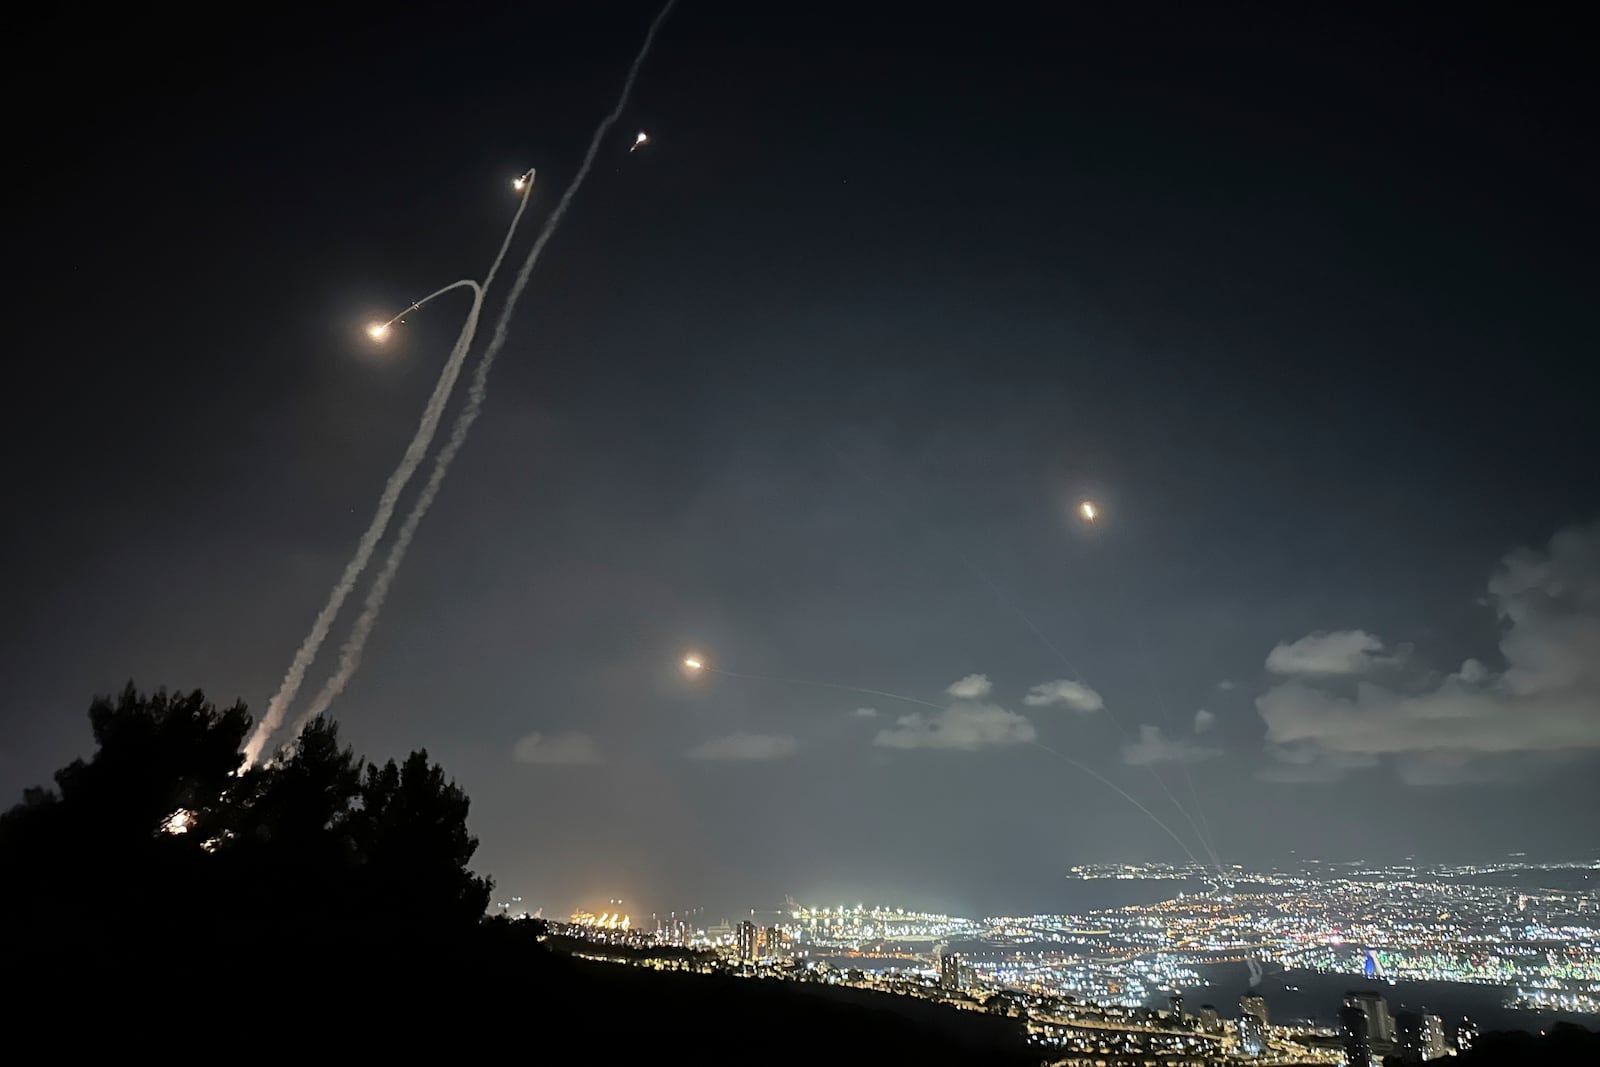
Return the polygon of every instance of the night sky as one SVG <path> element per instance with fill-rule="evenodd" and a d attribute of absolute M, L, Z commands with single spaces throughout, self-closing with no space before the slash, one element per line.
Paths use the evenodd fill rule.
<path fill-rule="evenodd" d="M 1597 412 L 1595 68 L 1569 26 L 1375 17 L 1097 4 L 1069 17 L 1022 5 L 765 5 L 683 0 L 661 33 L 628 109 L 519 305 L 483 414 L 410 553 L 358 676 L 334 711 L 356 750 L 381 758 L 425 746 L 471 794 L 478 866 L 509 894 L 557 910 L 619 896 L 643 909 L 865 899 L 974 911 L 1058 907 L 1072 863 L 1186 858 L 1167 835 L 1116 794 L 1028 738 L 1101 771 L 1193 841 L 1165 788 L 1205 821 L 1225 862 L 1590 855 L 1600 746 L 1600 419 Z M 132 679 L 264 706 L 365 525 L 467 309 L 464 296 L 442 297 L 375 349 L 360 329 L 453 279 L 481 276 L 515 206 L 510 177 L 541 169 L 515 261 L 569 179 L 656 10 L 652 4 L 452 5 L 197 27 L 147 20 L 29 25 L 20 46 L 54 59 L 16 115 L 9 317 L 0 788 L 9 798 L 89 748 L 87 701 Z M 815 686 L 681 672 L 688 651 L 727 671 L 896 691 L 939 710 Z M 353 614 L 348 608 L 310 679 L 321 683 Z"/>

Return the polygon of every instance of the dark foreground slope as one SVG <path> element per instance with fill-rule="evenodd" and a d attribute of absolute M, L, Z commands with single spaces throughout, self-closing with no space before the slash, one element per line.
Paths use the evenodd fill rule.
<path fill-rule="evenodd" d="M 27 988 L 11 1001 L 32 1032 L 54 1036 L 56 1047 L 83 1054 L 138 1047 L 167 1055 L 195 1055 L 230 1046 L 243 1058 L 419 1055 L 452 1060 L 511 1054 L 560 1063 L 686 1062 L 693 1063 L 937 1064 L 1031 1064 L 1040 1058 L 1027 1052 L 1019 1022 L 883 994 L 798 983 L 669 972 L 572 958 L 491 922 L 471 943 L 421 945 L 399 931 L 388 946 L 370 941 L 288 940 L 235 953 L 193 944 L 106 959 L 77 953 L 31 969 Z"/>

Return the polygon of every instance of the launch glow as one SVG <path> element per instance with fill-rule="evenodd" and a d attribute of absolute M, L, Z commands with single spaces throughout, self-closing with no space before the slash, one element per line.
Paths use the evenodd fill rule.
<path fill-rule="evenodd" d="M 1079 506 L 1079 514 L 1087 521 L 1092 522 L 1097 518 L 1098 510 L 1095 504 L 1091 501 L 1083 501 Z"/>
<path fill-rule="evenodd" d="M 379 323 L 375 322 L 370 324 L 366 327 L 366 331 L 370 339 L 376 342 L 380 343 L 384 341 L 388 338 L 390 331 L 390 326 L 386 323 Z"/>
<path fill-rule="evenodd" d="M 683 664 L 686 669 L 693 671 L 698 671 L 703 669 L 703 664 L 700 659 L 691 656 L 684 659 Z"/>

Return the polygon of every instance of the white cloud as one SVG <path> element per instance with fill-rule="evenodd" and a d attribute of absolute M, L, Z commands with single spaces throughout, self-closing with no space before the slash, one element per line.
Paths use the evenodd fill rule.
<path fill-rule="evenodd" d="M 709 760 L 744 761 L 769 761 L 792 757 L 799 749 L 799 744 L 794 737 L 787 735 L 743 733 L 734 733 L 705 741 L 689 750 L 688 754 L 691 758 Z"/>
<path fill-rule="evenodd" d="M 1507 557 L 1488 583 L 1488 601 L 1504 624 L 1499 649 L 1505 668 L 1497 672 L 1474 658 L 1444 677 L 1419 673 L 1396 687 L 1360 680 L 1352 690 L 1335 690 L 1300 677 L 1281 682 L 1257 698 L 1256 706 L 1267 726 L 1269 747 L 1282 763 L 1284 751 L 1311 754 L 1296 766 L 1323 766 L 1339 773 L 1354 761 L 1392 758 L 1403 779 L 1419 784 L 1503 777 L 1507 768 L 1519 766 L 1518 754 L 1540 758 L 1600 749 L 1600 524 L 1558 532 L 1545 551 L 1520 550 Z"/>
<path fill-rule="evenodd" d="M 1099 693 L 1083 683 L 1065 679 L 1061 679 L 1040 684 L 1031 688 L 1023 700 L 1027 706 L 1038 707 L 1062 705 L 1079 712 L 1095 712 L 1104 709 L 1104 701 Z"/>
<path fill-rule="evenodd" d="M 971 674 L 953 683 L 948 687 L 947 692 L 950 696 L 964 700 L 978 700 L 988 695 L 992 688 L 992 684 L 985 674 Z"/>
<path fill-rule="evenodd" d="M 1162 763 L 1197 763 L 1221 755 L 1220 749 L 1200 746 L 1190 738 L 1168 738 L 1158 726 L 1141 725 L 1139 739 L 1123 747 L 1123 758 L 1126 763 L 1134 765 L 1148 765 Z"/>
<path fill-rule="evenodd" d="M 1208 731 L 1215 725 L 1216 715 L 1205 709 L 1200 709 L 1195 712 L 1193 730 L 1197 735 Z"/>
<path fill-rule="evenodd" d="M 1361 674 L 1383 661 L 1384 644 L 1378 637 L 1363 630 L 1332 631 L 1318 631 L 1291 643 L 1279 643 L 1266 658 L 1266 670 L 1276 674 L 1288 676 Z"/>
<path fill-rule="evenodd" d="M 1033 741 L 1036 735 L 1033 725 L 1024 717 L 995 705 L 964 703 L 954 705 L 933 714 L 914 713 L 900 717 L 893 728 L 881 730 L 873 741 L 878 746 L 906 749 L 927 748 L 961 750 L 973 750 Z"/>
<path fill-rule="evenodd" d="M 1231 680 L 1225 679 L 1217 683 L 1217 688 L 1221 691 L 1232 691 L 1235 687 L 1235 683 Z"/>
<path fill-rule="evenodd" d="M 853 713 L 856 718 L 875 718 L 878 714 L 877 709 L 872 707 L 857 707 Z"/>
<path fill-rule="evenodd" d="M 533 731 L 517 741 L 513 751 L 513 757 L 516 762 L 528 764 L 567 765 L 586 765 L 600 762 L 598 749 L 591 737 L 581 732 L 571 732 L 549 735 Z"/>

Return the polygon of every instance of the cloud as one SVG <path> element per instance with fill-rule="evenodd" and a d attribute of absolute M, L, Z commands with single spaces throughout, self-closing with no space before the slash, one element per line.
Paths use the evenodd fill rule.
<path fill-rule="evenodd" d="M 1225 679 L 1217 682 L 1217 688 L 1221 691 L 1232 691 L 1235 687 L 1235 683 L 1231 680 Z"/>
<path fill-rule="evenodd" d="M 1193 727 L 1194 733 L 1199 734 L 1207 732 L 1214 726 L 1216 719 L 1215 714 L 1205 709 L 1200 709 L 1195 712 Z"/>
<path fill-rule="evenodd" d="M 931 748 L 968 751 L 1034 741 L 1036 734 L 1033 725 L 1024 717 L 995 705 L 965 703 L 954 705 L 933 714 L 914 713 L 900 717 L 893 728 L 881 730 L 873 742 L 879 746 L 903 749 Z"/>
<path fill-rule="evenodd" d="M 1158 726 L 1141 725 L 1139 739 L 1124 746 L 1123 757 L 1125 762 L 1132 765 L 1149 765 L 1161 763 L 1197 763 L 1222 755 L 1219 749 L 1200 746 L 1190 738 L 1168 738 Z"/>
<path fill-rule="evenodd" d="M 1079 712 L 1095 712 L 1104 709 L 1104 701 L 1100 694 L 1088 686 L 1076 681 L 1061 679 L 1040 684 L 1031 688 L 1023 700 L 1027 706 L 1038 707 L 1062 705 Z"/>
<path fill-rule="evenodd" d="M 794 737 L 787 735 L 744 733 L 740 732 L 710 739 L 689 750 L 688 755 L 694 759 L 736 761 L 772 761 L 791 757 L 799 751 L 799 744 Z"/>
<path fill-rule="evenodd" d="M 527 764 L 566 765 L 586 765 L 600 762 L 599 752 L 593 740 L 589 735 L 579 732 L 571 732 L 549 735 L 538 732 L 532 732 L 518 740 L 514 746 L 513 757 L 516 762 Z"/>
<path fill-rule="evenodd" d="M 1489 780 L 1549 758 L 1600 749 L 1600 527 L 1599 523 L 1558 532 L 1545 551 L 1519 550 L 1507 556 L 1489 581 L 1487 602 L 1503 623 L 1499 651 L 1505 667 L 1497 671 L 1472 658 L 1447 675 L 1417 671 L 1389 686 L 1359 679 L 1352 689 L 1335 689 L 1314 679 L 1293 678 L 1277 684 L 1256 698 L 1256 706 L 1267 726 L 1268 747 L 1282 764 L 1284 751 L 1306 756 L 1296 766 L 1322 766 L 1324 775 L 1343 771 L 1352 760 L 1392 760 L 1403 779 L 1415 784 Z"/>
<path fill-rule="evenodd" d="M 878 714 L 877 709 L 872 707 L 857 707 L 853 713 L 856 718 L 875 718 Z"/>
<path fill-rule="evenodd" d="M 978 700 L 988 695 L 992 688 L 992 684 L 985 674 L 971 674 L 950 685 L 946 691 L 949 695 L 958 699 L 967 700 Z"/>
<path fill-rule="evenodd" d="M 1291 643 L 1279 643 L 1266 658 L 1266 669 L 1275 674 L 1288 676 L 1343 675 L 1361 674 L 1383 661 L 1384 644 L 1378 637 L 1363 630 L 1332 631 L 1318 631 Z"/>

